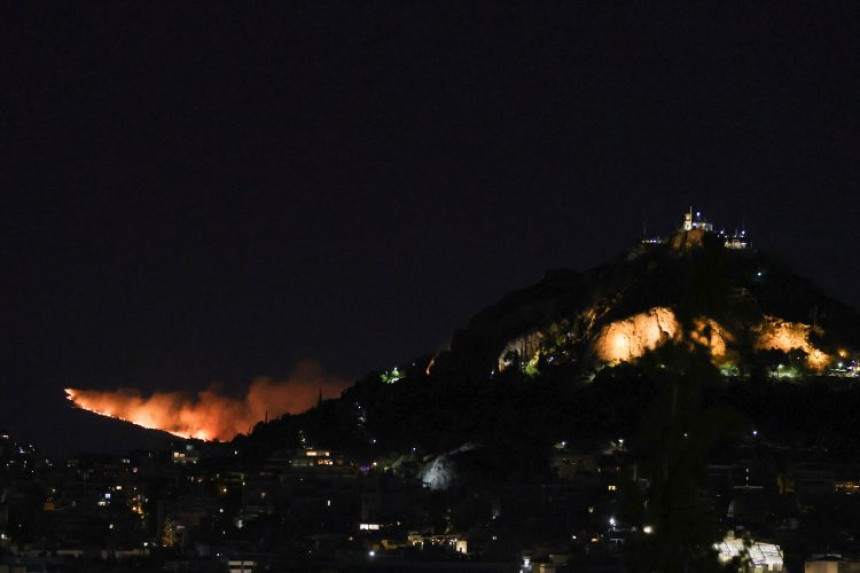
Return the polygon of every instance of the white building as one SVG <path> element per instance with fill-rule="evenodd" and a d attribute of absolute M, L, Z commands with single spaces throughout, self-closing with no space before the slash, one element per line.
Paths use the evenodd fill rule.
<path fill-rule="evenodd" d="M 745 546 L 743 539 L 735 537 L 733 532 L 729 532 L 726 538 L 717 546 L 720 562 L 725 563 L 736 557 L 747 556 L 753 568 L 753 573 L 763 573 L 772 571 L 783 572 L 783 553 L 779 546 L 772 544 L 752 541 L 749 547 Z"/>
<path fill-rule="evenodd" d="M 682 225 L 683 230 L 688 231 L 695 229 L 701 229 L 707 232 L 713 232 L 713 224 L 709 222 L 704 218 L 702 217 L 701 212 L 696 212 L 694 217 L 692 205 L 688 212 L 685 214 L 683 226 Z"/>

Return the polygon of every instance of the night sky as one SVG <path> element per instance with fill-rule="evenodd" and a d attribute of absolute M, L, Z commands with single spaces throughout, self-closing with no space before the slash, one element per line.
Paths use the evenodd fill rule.
<path fill-rule="evenodd" d="M 860 308 L 858 113 L 860 109 L 860 11 L 850 3 L 829 7 L 758 3 L 656 6 L 615 3 L 337 2 L 299 3 L 19 3 L 1 9 L 0 140 L 4 157 L 2 213 L 4 364 L 0 381 L 0 426 L 45 448 L 98 447 L 80 412 L 70 410 L 61 388 L 200 389 L 220 382 L 228 393 L 243 388 L 257 375 L 286 376 L 299 360 L 316 359 L 329 373 L 350 379 L 437 350 L 480 308 L 560 267 L 585 269 L 623 252 L 643 235 L 670 233 L 690 203 L 728 230 L 745 224 L 756 246 L 782 256 L 831 295 Z"/>

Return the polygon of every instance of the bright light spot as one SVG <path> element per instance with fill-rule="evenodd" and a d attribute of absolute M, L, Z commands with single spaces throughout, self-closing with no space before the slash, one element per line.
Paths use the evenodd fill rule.
<path fill-rule="evenodd" d="M 642 530 L 644 534 L 652 534 L 653 532 L 653 527 L 650 525 L 645 525 Z"/>
<path fill-rule="evenodd" d="M 820 372 L 830 363 L 830 356 L 814 346 L 810 341 L 810 337 L 813 332 L 813 326 L 805 323 L 784 321 L 768 315 L 758 329 L 758 336 L 755 342 L 755 349 L 760 350 L 776 349 L 787 353 L 798 348 L 807 354 L 806 366 L 811 369 Z"/>
<path fill-rule="evenodd" d="M 623 361 L 630 361 L 643 355 L 646 351 L 655 349 L 665 342 L 675 337 L 679 330 L 680 326 L 672 310 L 665 307 L 656 307 L 645 312 L 611 323 L 602 329 L 594 344 L 597 357 L 605 362 L 613 363 Z"/>
<path fill-rule="evenodd" d="M 371 558 L 375 556 L 375 552 L 374 550 L 370 550 L 368 553 L 369 557 L 371 557 Z"/>
<path fill-rule="evenodd" d="M 612 527 L 615 527 L 617 522 L 616 521 L 614 517 L 610 517 L 609 521 L 609 525 Z"/>

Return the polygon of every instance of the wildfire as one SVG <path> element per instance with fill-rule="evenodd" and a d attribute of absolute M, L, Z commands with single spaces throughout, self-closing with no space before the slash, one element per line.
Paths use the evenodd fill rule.
<path fill-rule="evenodd" d="M 285 381 L 277 381 L 264 377 L 256 378 L 249 387 L 244 398 L 225 396 L 214 387 L 200 392 L 193 399 L 180 392 L 158 392 L 145 396 L 135 389 L 121 389 L 114 391 L 83 390 L 70 388 L 65 389 L 68 398 L 76 407 L 101 415 L 127 421 L 146 428 L 162 430 L 183 438 L 227 441 L 239 434 L 247 431 L 267 415 L 272 418 L 287 414 L 298 414 L 315 406 L 320 394 L 325 398 L 337 397 L 348 384 L 341 380 L 326 376 L 318 366 L 306 363 Z"/>

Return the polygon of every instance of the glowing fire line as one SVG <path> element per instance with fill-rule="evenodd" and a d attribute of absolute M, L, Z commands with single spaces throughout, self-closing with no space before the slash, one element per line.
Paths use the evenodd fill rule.
<path fill-rule="evenodd" d="M 136 390 L 122 389 L 114 391 L 83 390 L 72 388 L 65 389 L 67 398 L 78 408 L 100 415 L 129 422 L 145 428 L 164 431 L 182 438 L 228 441 L 237 435 L 246 432 L 265 417 L 275 418 L 285 414 L 297 414 L 312 408 L 320 397 L 327 398 L 337 397 L 347 384 L 340 380 L 324 375 L 319 367 L 311 363 L 303 365 L 286 381 L 273 381 L 268 378 L 258 378 L 250 385 L 244 398 L 229 397 L 212 388 L 197 393 L 195 399 L 178 392 L 156 392 L 144 397 Z"/>
<path fill-rule="evenodd" d="M 160 426 L 145 415 L 139 418 L 127 418 L 119 415 L 115 415 L 109 408 L 103 409 L 98 407 L 90 406 L 90 401 L 83 397 L 82 391 L 66 387 L 65 391 L 67 399 L 71 401 L 77 408 L 103 416 L 125 421 L 147 429 L 160 430 L 165 431 L 180 438 L 191 439 L 209 440 L 211 439 L 205 430 L 199 430 L 194 434 L 187 432 L 176 430 L 167 429 Z"/>

